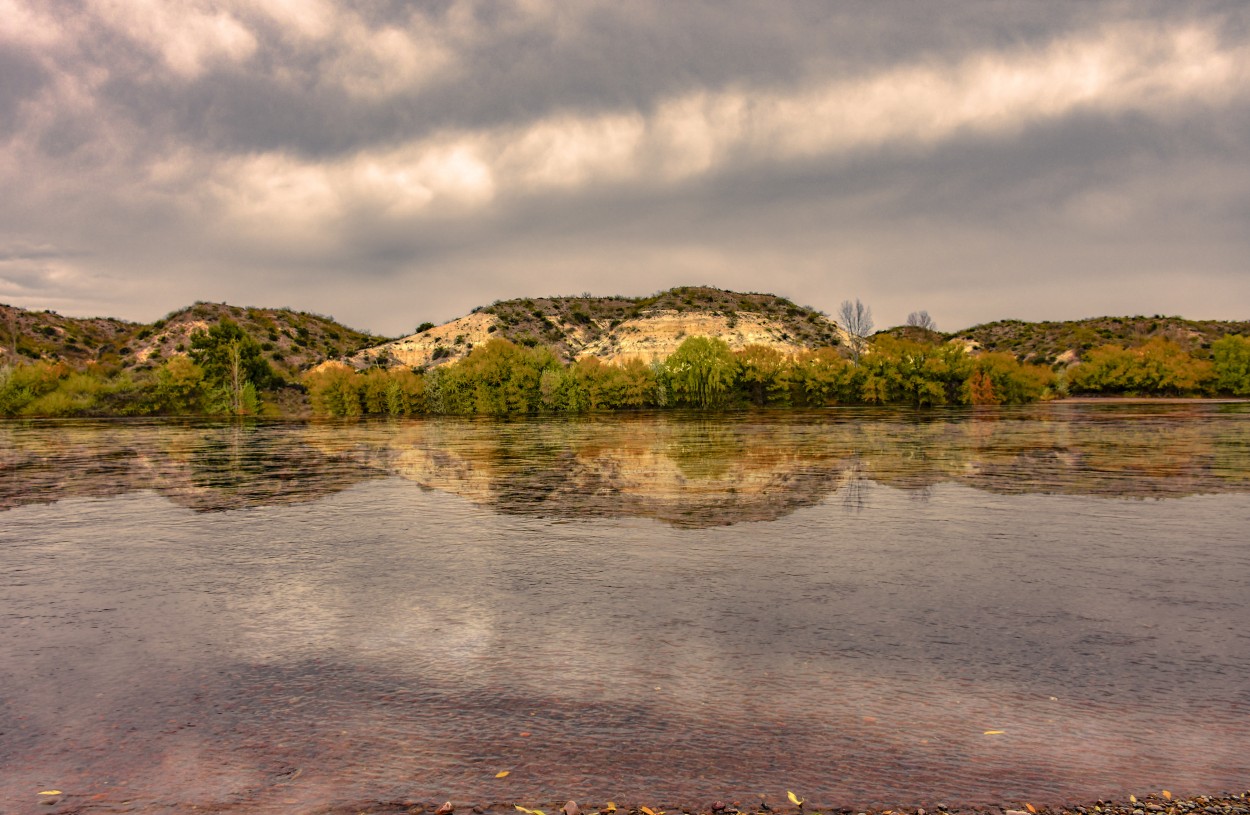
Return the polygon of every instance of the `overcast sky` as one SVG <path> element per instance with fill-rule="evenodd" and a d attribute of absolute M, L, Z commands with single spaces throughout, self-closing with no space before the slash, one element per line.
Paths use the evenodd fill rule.
<path fill-rule="evenodd" d="M 772 292 L 833 313 L 843 299 L 861 297 L 884 328 L 923 308 L 947 331 L 998 318 L 1066 319 L 1107 313 L 1250 319 L 1250 4 L 1243 2 L 828 2 L 648 0 L 482 2 L 385 0 L 0 0 L 0 302 L 82 316 L 103 315 L 150 321 L 198 299 L 329 313 L 355 327 L 396 335 L 498 299 L 552 294 L 641 295 L 683 283 Z"/>

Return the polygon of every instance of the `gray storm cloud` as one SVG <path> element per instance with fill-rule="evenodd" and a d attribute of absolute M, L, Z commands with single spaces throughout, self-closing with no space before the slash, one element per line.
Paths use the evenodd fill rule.
<path fill-rule="evenodd" d="M 907 4 L 652 3 L 393 3 L 358 9 L 315 0 L 162 3 L 155 0 L 92 0 L 58 4 L 0 0 L 0 299 L 30 307 L 149 320 L 198 298 L 326 311 L 353 325 L 398 334 L 424 319 L 447 319 L 494 298 L 574 292 L 641 294 L 683 282 L 772 291 L 830 311 L 845 297 L 863 297 L 885 324 L 926 307 L 946 329 L 1002 317 L 1062 319 L 1104 313 L 1179 313 L 1196 317 L 1245 317 L 1250 310 L 1250 39 L 1244 6 L 1097 3 L 1057 9 L 1035 4 L 942 4 L 941 11 Z"/>

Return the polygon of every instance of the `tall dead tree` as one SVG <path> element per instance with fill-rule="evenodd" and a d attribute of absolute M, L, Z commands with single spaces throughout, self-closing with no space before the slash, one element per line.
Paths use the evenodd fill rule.
<path fill-rule="evenodd" d="M 863 304 L 858 298 L 853 302 L 848 300 L 842 302 L 838 314 L 838 319 L 843 329 L 848 335 L 850 348 L 853 359 L 858 362 L 874 326 L 870 308 Z"/>
<path fill-rule="evenodd" d="M 907 318 L 906 325 L 930 331 L 937 331 L 937 326 L 926 310 L 912 311 Z"/>

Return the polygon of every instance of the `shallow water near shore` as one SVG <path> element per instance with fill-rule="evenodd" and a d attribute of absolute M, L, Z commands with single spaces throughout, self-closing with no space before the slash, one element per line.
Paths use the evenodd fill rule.
<path fill-rule="evenodd" d="M 249 812 L 310 812 L 336 803 L 373 800 L 700 802 L 716 798 L 783 801 L 788 788 L 823 806 L 1059 802 L 1168 789 L 1179 795 L 1246 787 L 1250 764 L 1250 406 L 1196 405 L 1051 405 L 971 411 L 840 410 L 497 421 L 440 419 L 350 424 L 220 424 L 193 422 L 34 422 L 0 424 L 0 795 L 16 811 L 39 811 L 37 792 L 62 789 L 61 804 L 103 812 L 185 812 L 191 805 Z"/>

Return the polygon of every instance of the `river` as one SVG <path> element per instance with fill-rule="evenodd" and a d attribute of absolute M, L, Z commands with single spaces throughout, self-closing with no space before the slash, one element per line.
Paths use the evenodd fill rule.
<path fill-rule="evenodd" d="M 1027 801 L 1040 805 L 1161 790 L 1184 794 L 1246 787 L 1250 761 L 1250 405 L 1071 405 L 944 411 L 870 409 L 483 420 L 335 423 L 225 423 L 160 421 L 44 421 L 0 423 L 0 800 L 40 812 L 38 792 L 59 789 L 58 806 L 102 812 L 309 812 L 355 802 L 404 800 L 637 802 L 670 805 L 800 793 L 813 805 L 862 807 Z"/>

